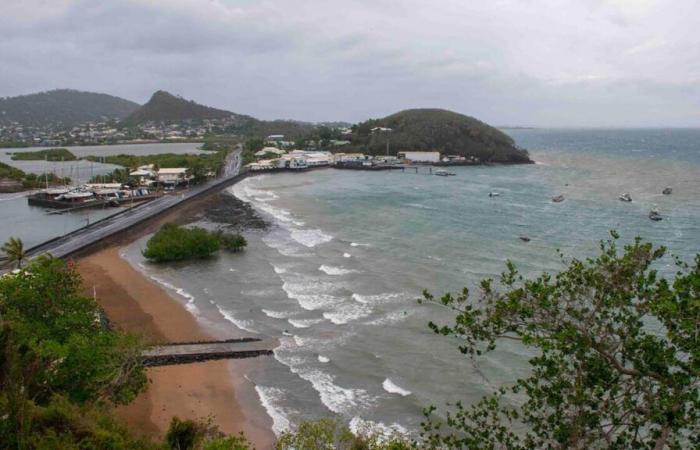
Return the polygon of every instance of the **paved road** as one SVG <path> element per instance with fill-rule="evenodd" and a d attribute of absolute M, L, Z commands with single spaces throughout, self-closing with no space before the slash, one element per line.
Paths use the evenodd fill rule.
<path fill-rule="evenodd" d="M 47 253 L 59 258 L 66 257 L 88 246 L 165 212 L 175 206 L 186 202 L 206 192 L 223 188 L 230 184 L 239 174 L 241 166 L 241 146 L 229 154 L 224 169 L 224 174 L 220 177 L 182 192 L 164 196 L 133 208 L 124 213 L 120 214 L 71 233 L 63 237 L 34 248 L 31 253 L 32 257 Z"/>

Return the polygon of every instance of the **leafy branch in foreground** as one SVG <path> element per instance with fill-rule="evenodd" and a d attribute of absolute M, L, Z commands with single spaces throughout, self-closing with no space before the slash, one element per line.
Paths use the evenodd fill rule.
<path fill-rule="evenodd" d="M 665 254 L 665 249 L 637 239 L 619 252 L 616 243 L 619 236 L 612 231 L 613 239 L 600 243 L 600 256 L 583 260 L 564 261 L 565 269 L 554 277 L 545 273 L 533 280 L 525 280 L 510 261 L 500 279 L 502 289 L 496 290 L 491 279 L 482 281 L 479 299 L 473 303 L 466 288 L 457 296 L 447 294 L 438 299 L 425 291 L 425 300 L 449 307 L 457 314 L 452 325 L 428 324 L 435 333 L 460 339 L 459 351 L 473 358 L 495 349 L 503 339 L 514 339 L 536 356 L 529 358 L 531 374 L 469 406 L 457 403 L 443 422 L 433 417 L 434 407 L 427 409 L 423 435 L 427 446 L 445 448 L 531 449 L 548 448 L 562 449 L 631 448 L 661 449 L 699 448 L 700 437 L 700 254 L 691 266 L 678 261 L 675 279 L 669 284 L 651 265 Z"/>

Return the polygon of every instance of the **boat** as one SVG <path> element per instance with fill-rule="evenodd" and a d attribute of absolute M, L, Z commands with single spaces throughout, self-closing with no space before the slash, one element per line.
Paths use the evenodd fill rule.
<path fill-rule="evenodd" d="M 565 198 L 564 195 L 558 195 L 552 198 L 552 202 L 559 203 L 559 202 L 563 202 Z"/>
<path fill-rule="evenodd" d="M 500 193 L 496 192 L 489 192 L 489 197 L 499 197 L 500 195 Z"/>
<path fill-rule="evenodd" d="M 528 242 L 532 239 L 526 236 L 522 235 L 518 237 L 520 238 L 519 239 L 525 242 Z"/>
<path fill-rule="evenodd" d="M 439 176 L 453 176 L 457 175 L 454 173 L 448 172 L 445 170 L 441 169 L 434 171 L 434 175 Z"/>
<path fill-rule="evenodd" d="M 667 195 L 671 195 L 672 193 L 672 188 L 669 186 L 667 186 L 667 187 L 663 189 L 662 194 Z"/>
<path fill-rule="evenodd" d="M 663 220 L 663 218 L 660 214 L 657 208 L 652 208 L 649 213 L 649 218 L 654 221 L 659 221 Z"/>
<path fill-rule="evenodd" d="M 619 200 L 626 202 L 632 202 L 632 199 L 629 193 L 625 192 L 626 193 L 622 193 L 619 197 Z"/>

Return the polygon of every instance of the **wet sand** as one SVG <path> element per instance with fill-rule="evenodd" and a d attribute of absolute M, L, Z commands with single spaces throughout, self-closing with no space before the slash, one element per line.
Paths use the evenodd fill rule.
<path fill-rule="evenodd" d="M 235 363 L 227 361 L 210 361 L 200 363 L 150 368 L 147 373 L 150 382 L 147 390 L 129 405 L 117 408 L 117 412 L 135 432 L 153 436 L 162 436 L 166 431 L 173 416 L 190 419 L 211 417 L 220 430 L 228 434 L 243 431 L 258 450 L 272 449 L 274 436 L 269 428 L 259 424 L 270 422 L 269 418 L 251 417 L 242 408 L 236 396 L 233 379 L 241 376 L 235 373 Z M 86 295 L 94 294 L 114 326 L 123 330 L 141 334 L 148 343 L 206 340 L 214 338 L 200 326 L 192 315 L 163 289 L 149 280 L 119 255 L 119 249 L 115 245 L 86 256 L 77 261 L 79 271 L 83 277 Z"/>

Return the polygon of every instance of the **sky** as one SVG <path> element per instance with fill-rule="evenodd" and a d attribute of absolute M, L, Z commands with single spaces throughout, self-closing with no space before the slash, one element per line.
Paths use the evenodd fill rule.
<path fill-rule="evenodd" d="M 440 107 L 471 115 L 494 125 L 624 127 L 665 126 L 700 126 L 700 3 L 696 0 L 147 0 L 0 0 L 0 96 L 12 96 L 59 88 L 104 92 L 144 104 L 155 90 L 163 89 L 197 102 L 265 119 L 281 118 L 314 121 L 359 121 L 383 116 L 410 107 Z"/>

